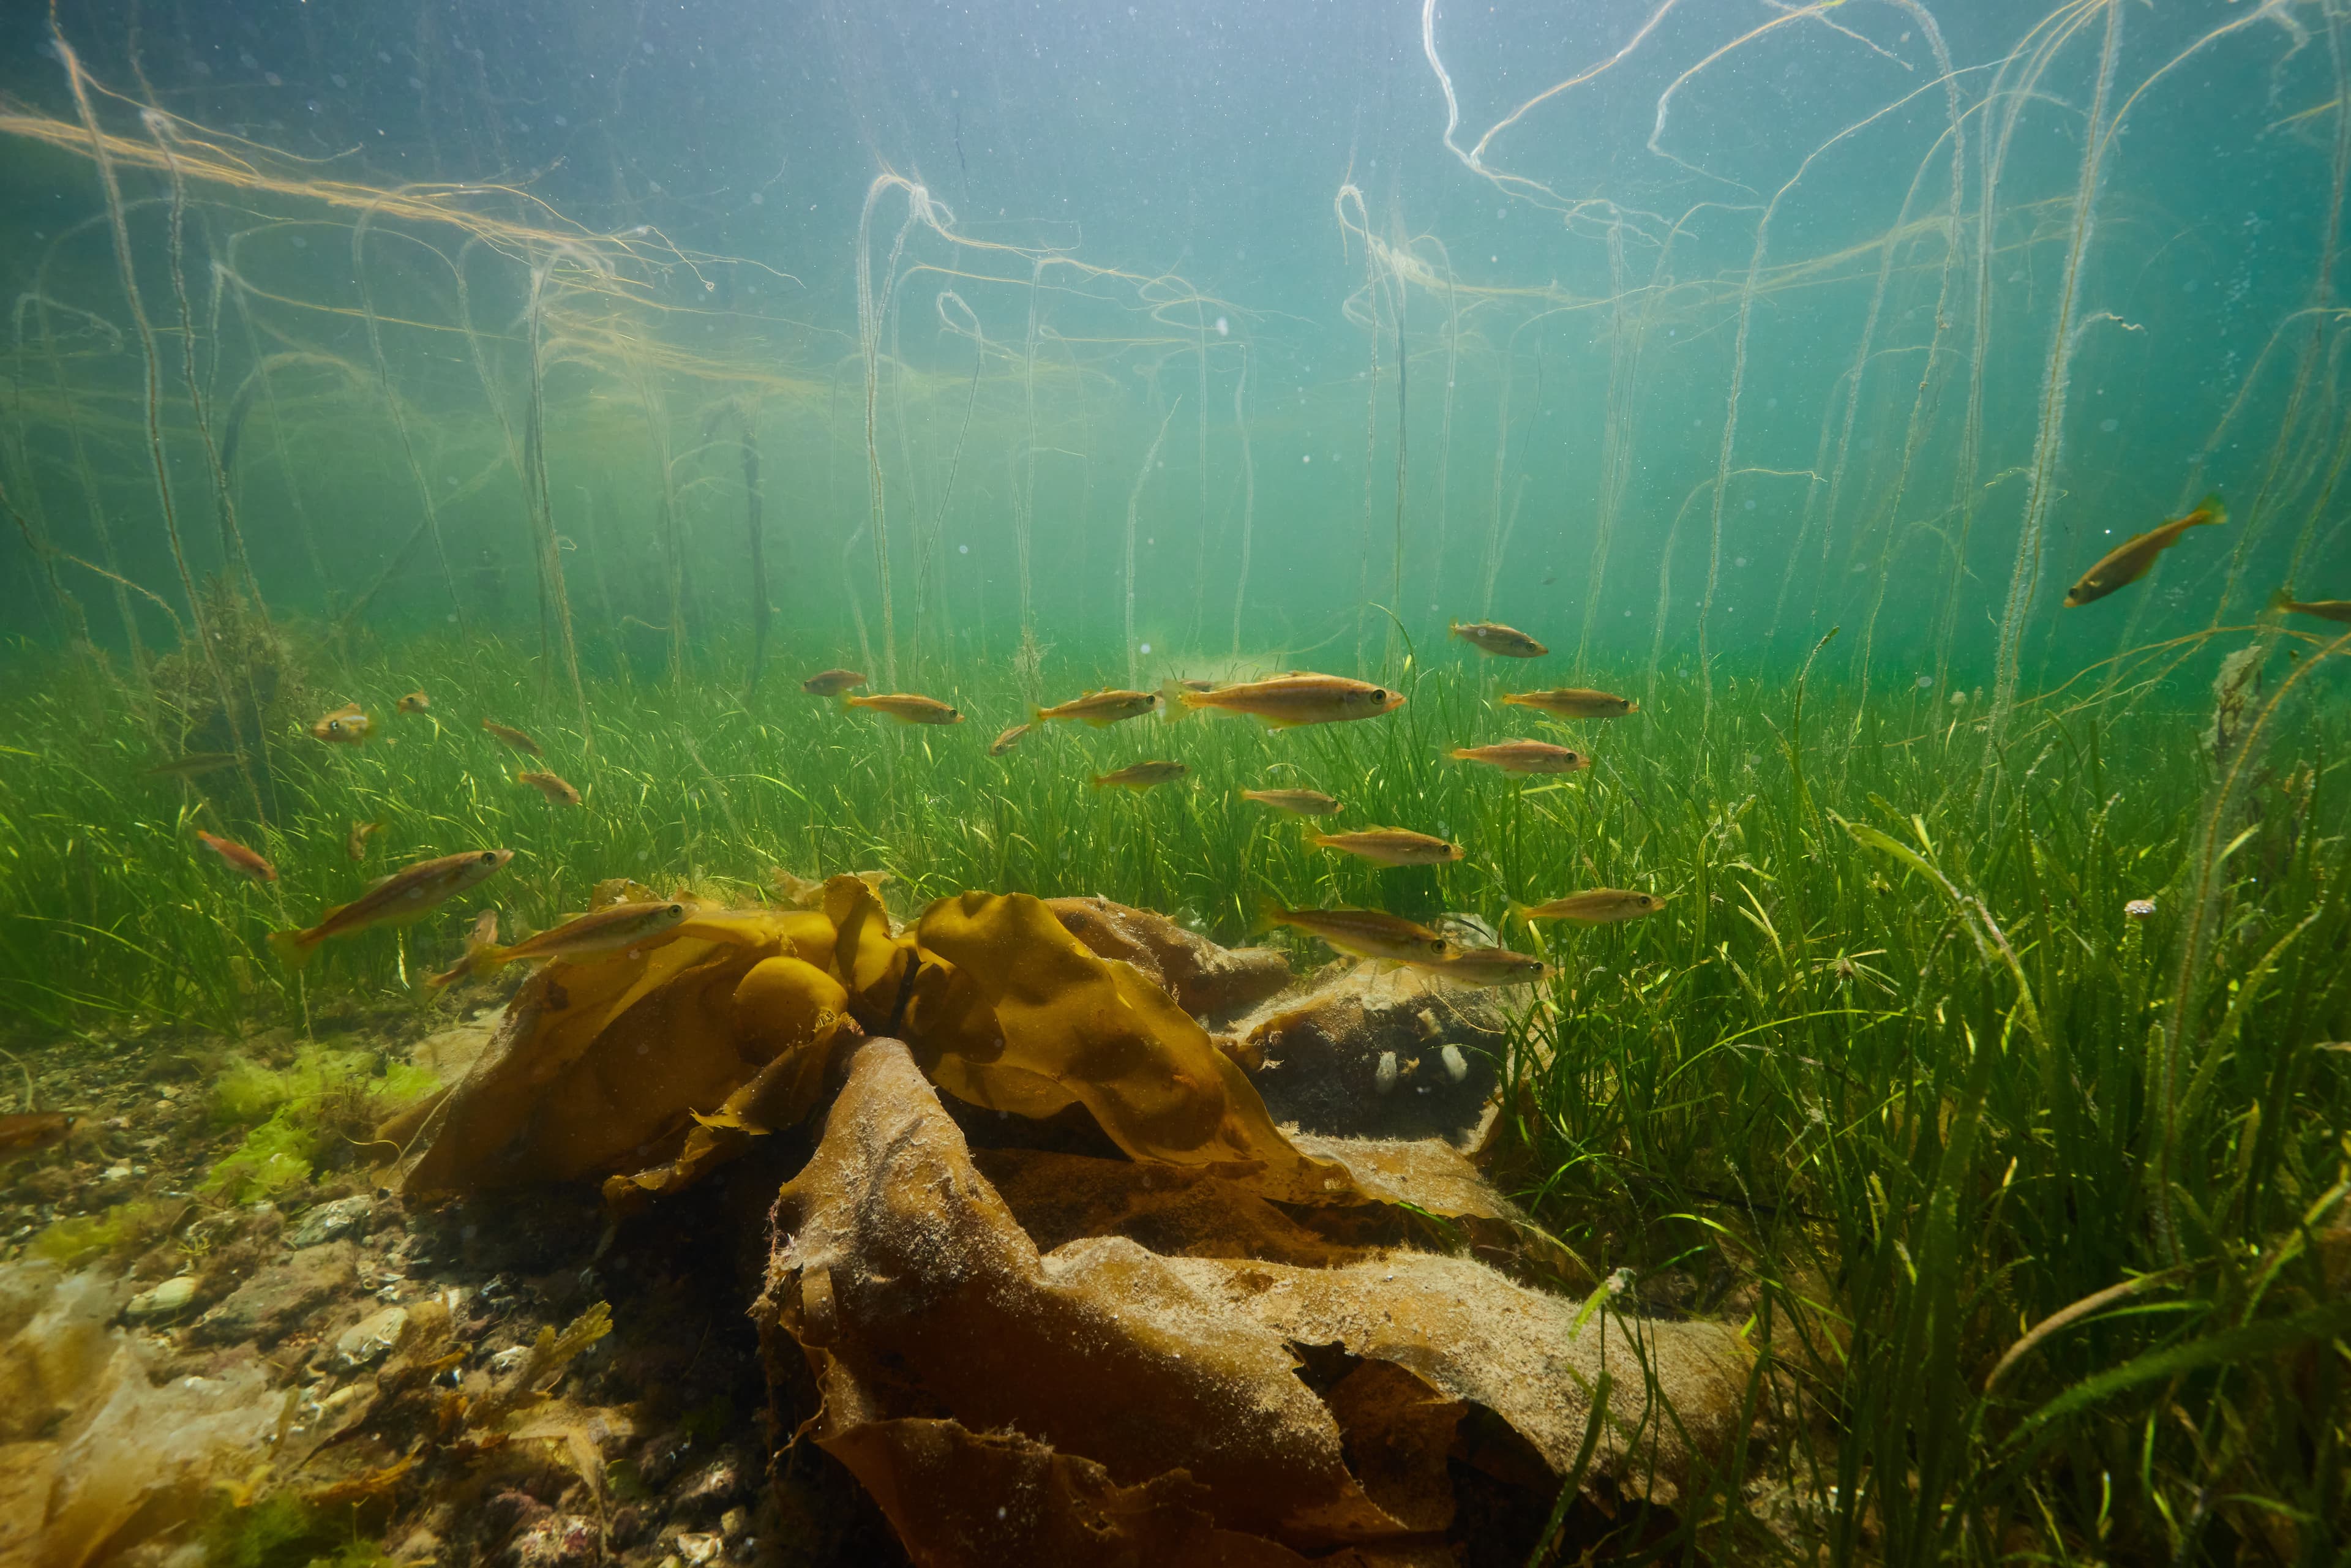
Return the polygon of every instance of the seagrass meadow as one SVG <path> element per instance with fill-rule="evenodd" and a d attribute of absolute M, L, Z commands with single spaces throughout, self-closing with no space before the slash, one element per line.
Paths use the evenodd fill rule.
<path fill-rule="evenodd" d="M 0 23 L 0 1391 L 52 1413 L 1 1421 L 1 1563 L 1132 1562 L 2324 1564 L 2351 1557 L 2351 317 L 2341 274 L 2351 164 L 2351 5 L 2343 0 L 1608 0 L 1608 4 L 712 5 L 666 10 L 612 0 L 62 0 Z M 1444 1504 L 1392 1480 L 1322 1342 L 1278 1342 L 1332 1417 L 1332 1474 L 1385 1523 L 1265 1522 L 1196 1464 L 1086 1469 L 1067 1430 L 1048 1494 L 1090 1500 L 1089 1535 L 930 1522 L 836 1430 L 844 1341 L 784 1218 L 898 1032 L 988 1163 L 1004 1112 L 921 1036 L 936 924 L 985 894 L 1104 900 L 1165 915 L 1204 948 L 1274 948 L 1306 987 L 1396 981 L 1284 915 L 1374 910 L 1459 957 L 1499 946 L 1544 966 L 1489 987 L 1426 962 L 1427 1060 L 1362 1051 L 1366 1104 L 1487 1085 L 1479 1127 L 1447 1130 L 1493 1212 L 1398 1199 L 1374 1245 L 1484 1266 L 1632 1350 L 1562 1386 L 1563 1449 L 1405 1357 L 1461 1424 L 1421 1448 Z M 684 1172 L 729 1136 L 758 1146 L 665 1230 L 577 1180 L 444 1209 L 386 1170 L 440 1134 L 453 1030 L 523 1039 L 623 943 L 485 956 L 620 900 L 687 924 L 826 918 L 852 1032 L 806 1126 L 770 1126 L 717 1090 L 641 1145 Z M 268 1419 L 180 1413 L 171 1494 L 99 1486 L 113 1355 L 141 1400 L 207 1379 Z M 1029 1109 L 1055 1157 L 1152 1158 L 1074 1067 Z M 865 1001 L 868 976 L 842 874 L 868 876 L 906 967 L 893 1007 Z M 1701 1421 L 1666 1353 L 1681 1328 L 1720 1329 L 1735 1372 Z M 270 1317 L 230 1310 L 281 1272 L 356 1246 L 357 1274 Z M 1282 1064 L 1188 1017 L 1243 1106 Z M 1647 895 L 1632 918 L 1545 919 L 1539 905 L 1593 889 Z M 1443 841 L 1400 865 L 1317 841 L 1379 828 Z M 1512 740 L 1573 752 L 1527 773 L 1455 754 Z M 1037 1431 L 944 1404 L 992 1456 Z M 1293 671 L 1322 706 L 1251 719 Z M 507 850 L 470 884 L 412 868 Z M 1040 711 L 1123 691 L 1115 723 Z M 1244 798 L 1269 789 L 1330 796 L 1321 816 Z"/>

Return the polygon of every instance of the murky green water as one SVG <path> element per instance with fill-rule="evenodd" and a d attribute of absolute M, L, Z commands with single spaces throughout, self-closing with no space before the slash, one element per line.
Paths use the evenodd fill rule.
<path fill-rule="evenodd" d="M 237 5 L 165 11 L 105 5 L 0 23 L 0 264 L 15 305 L 1 374 L 0 998 L 33 1051 L 65 1038 L 316 1036 L 464 1005 L 429 988 L 486 911 L 508 941 L 560 925 L 607 879 L 739 906 L 832 873 L 886 871 L 897 918 L 967 889 L 1113 897 L 1237 944 L 1278 906 L 1376 908 L 1550 965 L 1506 998 L 1511 1181 L 1595 1271 L 1738 1281 L 1760 1322 L 1833 1299 L 1843 1350 L 1799 1365 L 1823 1465 L 1792 1525 L 1726 1479 L 1706 1495 L 1735 1552 L 2315 1560 L 2340 1540 L 2343 1163 L 2345 625 L 2343 200 L 2351 158 L 2338 4 L 1404 5 Z M 501 848 L 512 862 L 290 966 L 270 946 L 420 862 Z M 1293 670 L 1377 690 L 1360 718 L 1270 730 L 1189 701 Z M 2176 1301 L 2005 1370 L 2024 1333 L 2095 1292 L 2158 1278 Z M 1662 901 L 1623 925 L 1524 926 L 1509 911 L 1600 887 Z M 1313 839 L 1384 827 L 1448 847 L 1396 868 Z M 1517 739 L 1575 751 L 1569 771 L 1510 774 L 1453 752 Z M 1120 723 L 1024 722 L 1102 687 L 1142 694 Z M 1622 700 L 1587 716 L 1501 700 L 1564 686 Z M 1314 789 L 1339 810 L 1301 822 L 1240 791 Z M 15 1239 L 106 1204 L 27 1197 Z M 1864 1473 L 1905 1475 L 1916 1506 L 1855 1499 Z M 1452 632 L 1473 622 L 1529 640 L 1497 657 Z M 2168 1406 L 2142 1385 L 2218 1367 Z"/>

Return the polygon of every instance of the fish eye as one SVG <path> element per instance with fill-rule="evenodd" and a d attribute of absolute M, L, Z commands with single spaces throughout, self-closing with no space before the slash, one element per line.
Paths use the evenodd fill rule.
<path fill-rule="evenodd" d="M 482 852 L 478 858 L 483 864 L 495 863 L 496 857 L 496 852 Z"/>
<path fill-rule="evenodd" d="M 1384 702 L 1390 695 L 1384 689 L 1374 688 L 1370 695 L 1370 700 L 1376 702 Z"/>

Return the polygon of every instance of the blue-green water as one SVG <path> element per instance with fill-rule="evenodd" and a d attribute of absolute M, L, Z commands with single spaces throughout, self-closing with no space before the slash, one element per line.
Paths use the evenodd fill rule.
<path fill-rule="evenodd" d="M 1964 7 L 1520 6 L 554 7 L 217 6 L 143 27 L 106 8 L 65 22 L 121 200 L 134 312 L 63 56 L 29 11 L 8 33 L 9 493 L 15 510 L 0 615 L 32 639 L 171 640 L 162 607 L 87 570 L 99 564 L 184 610 L 183 584 L 231 567 L 225 509 L 266 605 L 402 637 L 447 618 L 534 637 L 556 568 L 588 666 L 707 664 L 753 622 L 753 526 L 777 639 L 914 678 L 1008 655 L 1021 634 L 1164 671 L 1239 655 L 1364 670 L 1395 653 L 1384 605 L 1424 644 L 1454 619 L 1504 619 L 1590 665 L 1649 672 L 1798 654 L 1832 624 L 1847 670 L 2032 690 L 2126 647 L 2253 617 L 2276 585 L 2343 591 L 2335 255 L 2343 160 L 2324 14 L 2301 7 Z M 2060 614 L 2064 588 L 2104 549 L 2219 490 L 2231 527 L 2192 538 L 2126 599 Z M 155 420 L 186 570 L 161 517 L 138 314 L 152 330 Z"/>
<path fill-rule="evenodd" d="M 2351 12 L 2343 0 L 1638 0 L 1127 5 L 909 0 L 89 0 L 0 13 L 0 1042 L 21 1080 L 0 1104 L 0 1563 L 41 1513 L 43 1562 L 632 1563 L 1055 1561 L 1053 1541 L 1126 1562 L 1304 1560 L 1343 1541 L 1431 1561 L 2326 1563 L 2344 1551 L 2351 918 L 2345 807 L 2345 191 L 2351 186 Z M 1104 1313 L 1048 1333 L 1029 1285 L 1087 1249 L 1263 1303 L 1275 1269 L 1356 1280 L 1346 1328 L 1217 1320 L 1266 1375 L 1165 1404 L 1204 1362 Z M 1288 670 L 1376 684 L 1376 716 L 1275 732 L 1151 706 Z M 825 1201 L 997 1247 L 1003 1291 L 921 1257 L 788 1257 Z M 1310 1186 L 1290 1137 L 1415 1134 L 1449 1194 Z M 1009 1315 L 936 1331 L 937 1380 L 886 1347 L 867 1404 L 830 1378 L 931 1305 L 987 1298 Z M 803 686 L 839 666 L 864 688 L 963 722 L 902 726 Z M 1019 726 L 1036 707 L 1109 685 L 1134 722 Z M 1393 1313 L 1375 1250 L 1465 1315 Z M 1368 910 L 1403 970 L 1332 961 Z M 2186 517 L 2171 548 L 2075 586 L 2135 535 Z M 1524 664 L 1447 635 L 1485 620 L 1541 644 Z M 1499 1349 L 1478 1336 L 1523 1308 L 1555 1332 Z M 1465 748 L 1541 739 L 1541 779 Z M 1328 795 L 1326 817 L 1269 810 L 1267 789 Z M 1599 687 L 1553 717 L 1505 695 Z M 1223 1013 L 1178 974 L 1256 988 Z"/>

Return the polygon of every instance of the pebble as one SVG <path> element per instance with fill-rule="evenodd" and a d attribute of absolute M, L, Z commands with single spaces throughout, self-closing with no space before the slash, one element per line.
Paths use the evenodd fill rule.
<path fill-rule="evenodd" d="M 507 1547 L 507 1560 L 522 1568 L 581 1568 L 602 1560 L 598 1530 L 592 1521 L 580 1516 L 558 1514 L 535 1521 L 517 1533 Z"/>
<path fill-rule="evenodd" d="M 1457 1044 L 1446 1043 L 1440 1052 L 1442 1062 L 1448 1078 L 1455 1083 L 1462 1082 L 1468 1076 L 1468 1067 L 1466 1058 Z"/>
<path fill-rule="evenodd" d="M 731 1540 L 742 1535 L 747 1528 L 749 1521 L 748 1511 L 737 1505 L 724 1511 L 719 1521 L 719 1532 L 723 1538 Z"/>
<path fill-rule="evenodd" d="M 1392 1092 L 1397 1084 L 1400 1071 L 1396 1052 L 1391 1051 L 1381 1052 L 1377 1061 L 1374 1076 L 1374 1086 L 1378 1093 L 1384 1095 Z"/>
<path fill-rule="evenodd" d="M 529 1354 L 529 1347 L 516 1345 L 498 1351 L 490 1358 L 489 1366 L 493 1374 L 503 1375 L 509 1373 L 521 1364 Z"/>
<path fill-rule="evenodd" d="M 125 1309 L 126 1315 L 133 1319 L 143 1319 L 168 1316 L 184 1309 L 193 1298 L 197 1282 L 193 1276 L 180 1276 L 163 1282 L 133 1297 Z"/>
<path fill-rule="evenodd" d="M 318 1245 L 345 1237 L 364 1224 L 371 1213 L 371 1201 L 364 1196 L 354 1196 L 318 1206 L 306 1214 L 288 1238 L 287 1246 L 297 1249 Z"/>
<path fill-rule="evenodd" d="M 675 1539 L 676 1554 L 691 1568 L 717 1561 L 723 1545 L 723 1538 L 716 1532 L 683 1533 Z"/>
<path fill-rule="evenodd" d="M 388 1354 L 398 1340 L 408 1320 L 406 1309 L 392 1305 L 377 1312 L 344 1332 L 336 1341 L 337 1356 L 345 1368 L 355 1369 L 371 1364 Z"/>

